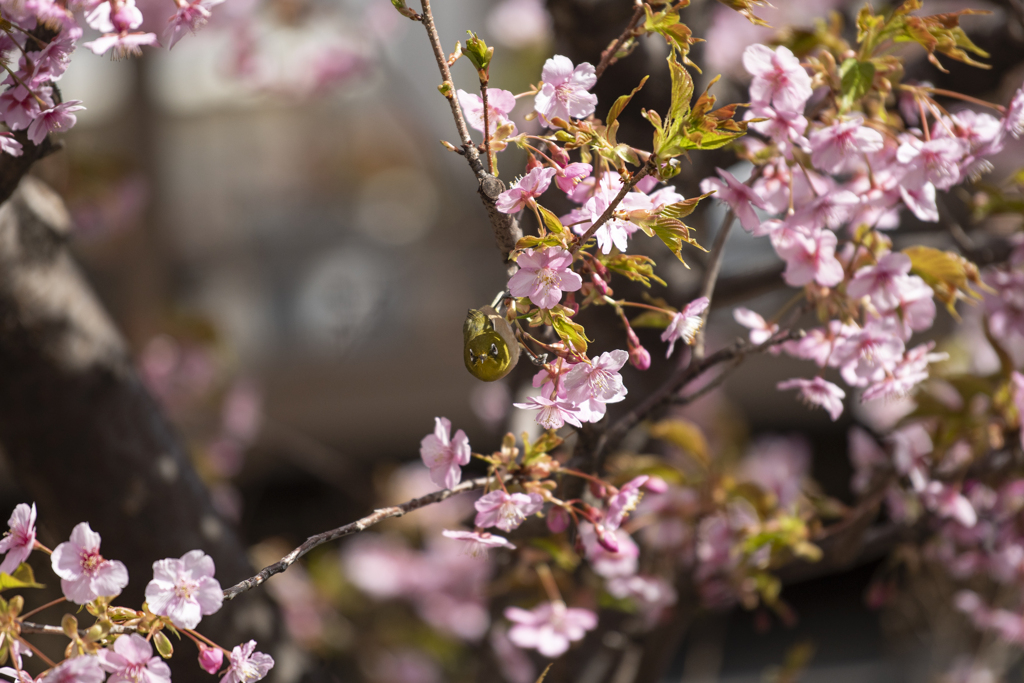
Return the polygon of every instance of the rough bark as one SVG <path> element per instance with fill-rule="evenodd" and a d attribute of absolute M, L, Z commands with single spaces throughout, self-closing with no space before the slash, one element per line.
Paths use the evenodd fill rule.
<path fill-rule="evenodd" d="M 123 595 L 124 604 L 138 606 L 152 571 L 152 561 L 201 548 L 214 558 L 220 583 L 227 586 L 253 573 L 239 537 L 217 516 L 181 442 L 137 376 L 124 342 L 70 256 L 66 243 L 71 222 L 60 198 L 40 181 L 26 176 L 8 201 L 0 205 L 0 443 L 18 482 L 38 505 L 44 534 L 65 540 L 76 522 L 87 521 L 103 536 L 103 555 L 126 562 L 132 581 Z M 256 594 L 204 622 L 202 630 L 231 647 L 243 638 L 256 637 L 264 649 L 271 642 L 277 622 L 266 595 Z M 199 675 L 191 654 L 186 651 L 178 667 Z"/>

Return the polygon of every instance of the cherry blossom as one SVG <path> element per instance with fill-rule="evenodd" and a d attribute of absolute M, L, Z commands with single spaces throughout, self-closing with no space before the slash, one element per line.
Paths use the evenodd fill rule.
<path fill-rule="evenodd" d="M 857 271 L 847 287 L 847 292 L 851 297 L 858 298 L 870 296 L 874 305 L 881 311 L 894 310 L 900 303 L 900 287 L 908 280 L 907 276 L 911 269 L 911 260 L 904 253 L 890 252 L 880 258 L 876 264 L 863 267 Z"/>
<path fill-rule="evenodd" d="M 525 403 L 514 403 L 513 406 L 526 410 L 540 410 L 535 421 L 546 429 L 560 429 L 566 422 L 577 427 L 582 426 L 575 406 L 566 401 L 546 398 L 542 396 L 530 396 Z"/>
<path fill-rule="evenodd" d="M 36 507 L 34 503 L 30 507 L 26 504 L 22 503 L 16 506 L 9 520 L 9 530 L 0 541 L 0 553 L 7 553 L 0 567 L 0 572 L 10 574 L 29 557 L 34 547 L 36 538 Z"/>
<path fill-rule="evenodd" d="M 234 647 L 229 657 L 229 666 L 222 678 L 222 683 L 250 683 L 263 679 L 274 665 L 273 657 L 260 652 L 253 652 L 257 643 L 253 640 L 249 640 L 246 644 Z"/>
<path fill-rule="evenodd" d="M 223 601 L 223 594 L 219 582 L 213 577 L 215 570 L 213 559 L 200 550 L 192 550 L 179 559 L 167 558 L 153 563 L 154 578 L 145 589 L 146 598 L 152 613 L 169 617 L 178 628 L 194 629 L 204 616 L 213 614 L 219 610 Z"/>
<path fill-rule="evenodd" d="M 751 310 L 744 307 L 736 307 L 733 311 L 733 316 L 737 323 L 750 329 L 749 338 L 751 343 L 757 345 L 765 343 L 780 329 L 777 323 L 768 324 L 762 316 Z"/>
<path fill-rule="evenodd" d="M 580 182 L 589 177 L 593 170 L 591 165 L 586 163 L 571 163 L 563 167 L 556 170 L 555 182 L 559 189 L 569 195 Z"/>
<path fill-rule="evenodd" d="M 1020 137 L 1024 132 L 1024 85 L 1016 91 L 1007 109 L 1003 121 L 1003 126 L 1006 131 L 1016 139 Z"/>
<path fill-rule="evenodd" d="M 691 344 L 704 321 L 703 314 L 708 308 L 710 301 L 707 297 L 700 297 L 690 302 L 682 311 L 676 313 L 666 329 L 661 336 L 661 341 L 669 343 L 665 358 L 671 357 L 676 342 L 681 339 L 687 344 Z"/>
<path fill-rule="evenodd" d="M 92 530 L 87 522 L 82 522 L 74 527 L 69 540 L 58 545 L 51 554 L 51 563 L 54 573 L 61 578 L 62 592 L 69 601 L 78 604 L 85 604 L 101 596 L 117 596 L 128 583 L 128 574 L 124 564 L 119 561 L 104 559 L 99 552 L 101 536 Z"/>
<path fill-rule="evenodd" d="M 48 109 L 43 110 L 38 113 L 28 128 L 28 137 L 35 144 L 39 146 L 50 132 L 63 131 L 73 127 L 78 120 L 73 112 L 85 109 L 80 100 L 69 100 Z"/>
<path fill-rule="evenodd" d="M 902 357 L 905 348 L 903 340 L 895 333 L 897 328 L 890 322 L 872 322 L 837 344 L 829 362 L 840 367 L 843 380 L 851 386 L 865 386 L 870 383 L 880 381 L 885 377 L 887 371 L 891 371 Z"/>
<path fill-rule="evenodd" d="M 543 194 L 548 188 L 552 179 L 556 173 L 556 169 L 545 167 L 536 167 L 515 183 L 512 188 L 500 194 L 496 202 L 496 207 L 500 212 L 509 214 L 518 212 L 527 206 L 533 203 L 535 198 Z"/>
<path fill-rule="evenodd" d="M 512 92 L 496 88 L 489 88 L 487 92 L 488 96 L 488 124 L 490 128 L 488 136 L 494 136 L 496 129 L 507 124 L 511 124 L 509 135 L 515 135 L 516 131 L 515 125 L 509 121 L 508 115 L 516 105 L 516 99 Z M 483 101 L 479 95 L 469 93 L 460 89 L 457 94 L 467 122 L 473 129 L 484 132 Z"/>
<path fill-rule="evenodd" d="M 948 359 L 948 353 L 930 353 L 936 342 L 928 342 L 908 351 L 898 363 L 880 379 L 864 391 L 860 400 L 867 401 L 882 397 L 887 398 L 896 398 L 906 396 L 915 386 L 929 377 L 928 364 Z"/>
<path fill-rule="evenodd" d="M 932 184 L 938 189 L 948 189 L 958 182 L 961 174 L 958 166 L 966 151 L 964 142 L 956 138 L 934 138 L 929 141 L 922 142 L 912 137 L 906 137 L 897 151 L 896 158 L 905 168 L 904 182 L 911 187 L 917 187 L 927 182 Z"/>
<path fill-rule="evenodd" d="M 460 429 L 455 433 L 454 438 L 450 438 L 451 424 L 447 418 L 439 417 L 435 419 L 435 430 L 420 441 L 420 456 L 424 463 L 430 470 L 431 481 L 444 488 L 452 488 L 458 484 L 461 479 L 461 466 L 468 464 L 471 458 L 471 451 L 467 435 Z"/>
<path fill-rule="evenodd" d="M 21 156 L 23 152 L 23 148 L 20 142 L 15 139 L 10 133 L 0 133 L 0 153 L 5 153 L 15 157 Z"/>
<path fill-rule="evenodd" d="M 511 494 L 499 489 L 483 496 L 474 503 L 477 513 L 474 524 L 478 527 L 483 528 L 494 526 L 504 531 L 508 532 L 518 527 L 529 516 L 539 511 L 543 505 L 543 499 L 539 494 L 533 493 L 528 494 L 522 493 Z"/>
<path fill-rule="evenodd" d="M 813 164 L 817 168 L 828 173 L 843 173 L 863 163 L 862 155 L 880 151 L 884 145 L 884 139 L 878 131 L 863 125 L 863 118 L 859 115 L 855 115 L 844 121 L 838 121 L 813 133 L 809 137 Z"/>
<path fill-rule="evenodd" d="M 742 461 L 738 476 L 740 480 L 754 484 L 763 490 L 774 495 L 779 506 L 788 507 L 802 495 L 804 480 L 809 472 L 811 460 L 811 446 L 802 435 L 793 435 L 769 435 L 758 438 L 751 446 Z M 748 516 L 734 509 L 731 514 L 736 520 Z M 735 522 L 731 526 L 738 528 Z"/>
<path fill-rule="evenodd" d="M 740 182 L 730 173 L 720 168 L 715 168 L 722 180 L 711 177 L 701 181 L 700 188 L 702 193 L 716 192 L 715 198 L 728 204 L 738 217 L 743 228 L 749 232 L 756 231 L 762 222 L 752 207 L 767 209 L 766 203 L 752 188 Z"/>
<path fill-rule="evenodd" d="M 580 275 L 571 270 L 573 256 L 567 250 L 557 247 L 547 247 L 539 249 L 525 249 L 516 259 L 519 269 L 510 279 L 508 283 L 509 292 L 516 297 L 529 297 L 533 304 L 544 309 L 550 309 L 560 302 L 563 290 L 570 292 L 579 290 L 583 284 Z"/>
<path fill-rule="evenodd" d="M 778 390 L 799 389 L 801 393 L 801 397 L 807 404 L 824 408 L 829 414 L 832 421 L 836 421 L 843 412 L 843 400 L 845 393 L 840 387 L 819 377 L 815 377 L 811 380 L 797 378 L 781 382 L 777 386 Z"/>
<path fill-rule="evenodd" d="M 789 286 L 804 286 L 813 281 L 822 286 L 835 286 L 843 280 L 843 267 L 834 255 L 837 242 L 836 234 L 824 229 L 817 229 L 809 235 L 794 233 L 789 244 L 776 248 L 777 253 L 787 262 L 787 267 L 783 274 L 784 279 Z"/>
<path fill-rule="evenodd" d="M 465 552 L 474 557 L 483 555 L 488 550 L 494 548 L 502 548 L 515 549 L 516 546 L 501 536 L 482 531 L 446 530 L 441 531 L 444 537 L 463 542 L 466 546 Z"/>
<path fill-rule="evenodd" d="M 921 185 L 913 186 L 899 185 L 899 192 L 905 204 L 918 219 L 928 222 L 938 222 L 939 217 L 936 199 L 936 188 L 932 183 L 928 182 Z"/>
<path fill-rule="evenodd" d="M 112 649 L 103 649 L 99 651 L 98 656 L 101 667 L 111 674 L 107 683 L 170 683 L 171 675 L 169 666 L 158 656 L 154 656 L 151 644 L 143 637 L 134 633 L 120 636 L 115 641 Z"/>
<path fill-rule="evenodd" d="M 225 1 L 223 0 L 176 0 L 178 7 L 174 15 L 168 19 L 168 26 L 164 35 L 164 39 L 170 49 L 184 36 L 186 31 L 193 33 L 203 27 L 211 17 L 211 9 Z"/>
<path fill-rule="evenodd" d="M 568 398 L 572 402 L 578 405 L 591 400 L 601 403 L 612 403 L 621 401 L 627 393 L 622 381 L 619 371 L 628 360 L 628 353 L 622 349 L 603 353 L 589 363 L 577 363 L 567 374 L 564 383 Z"/>
<path fill-rule="evenodd" d="M 605 518 L 605 527 L 612 531 L 619 528 L 626 515 L 634 509 L 639 501 L 642 494 L 640 489 L 649 479 L 649 475 L 640 475 L 623 485 L 608 503 L 608 507 Z"/>
<path fill-rule="evenodd" d="M 586 557 L 595 573 L 605 578 L 611 578 L 619 576 L 629 576 L 636 573 L 638 566 L 639 548 L 628 532 L 620 527 L 612 531 L 601 524 L 582 523 L 579 527 L 580 540 L 583 544 Z"/>
<path fill-rule="evenodd" d="M 527 649 L 537 649 L 544 657 L 555 658 L 567 651 L 571 642 L 581 640 L 589 630 L 597 627 L 597 615 L 589 610 L 578 608 L 568 608 L 561 600 L 542 604 L 530 611 L 515 607 L 505 608 L 505 617 L 514 624 L 508 632 L 508 637 L 516 646 Z"/>
<path fill-rule="evenodd" d="M 39 677 L 35 683 L 103 683 L 105 675 L 97 656 L 81 655 L 64 660 L 44 675 Z"/>
<path fill-rule="evenodd" d="M 763 106 L 773 105 L 778 110 L 790 112 L 802 112 L 805 104 L 812 94 L 811 79 L 791 50 L 781 45 L 774 51 L 765 45 L 755 44 L 747 47 L 743 54 L 742 60 L 745 69 L 754 76 L 750 89 L 751 98 L 754 103 Z"/>
<path fill-rule="evenodd" d="M 556 55 L 545 62 L 542 72 L 543 84 L 535 99 L 535 109 L 546 123 L 557 117 L 567 121 L 571 118 L 585 118 L 594 112 L 597 102 L 597 96 L 587 92 L 596 83 L 597 79 L 594 67 L 588 63 L 582 63 L 574 67 L 570 59 L 561 55 Z"/>
<path fill-rule="evenodd" d="M 200 665 L 203 670 L 212 675 L 217 674 L 223 664 L 224 652 L 219 648 L 209 647 L 199 642 L 200 653 L 198 659 Z"/>

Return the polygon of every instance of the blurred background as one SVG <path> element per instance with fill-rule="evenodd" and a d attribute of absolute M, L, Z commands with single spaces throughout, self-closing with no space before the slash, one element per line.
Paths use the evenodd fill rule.
<path fill-rule="evenodd" d="M 225 0 L 200 34 L 133 60 L 111 62 L 80 49 L 61 85 L 65 99 L 82 99 L 87 107 L 57 153 L 33 170 L 64 197 L 73 218 L 72 248 L 96 293 L 126 337 L 144 382 L 179 431 L 220 515 L 237 529 L 255 567 L 271 563 L 308 536 L 431 489 L 416 469 L 419 442 L 441 415 L 466 432 L 476 452 L 497 449 L 503 432 L 527 430 L 531 416 L 510 415 L 510 404 L 529 384 L 526 364 L 500 383 L 480 384 L 462 368 L 461 326 L 466 309 L 488 303 L 504 285 L 499 255 L 467 164 L 437 142 L 457 139 L 424 32 L 382 0 Z M 669 681 L 789 680 L 779 668 L 787 657 L 810 656 L 805 681 L 928 680 L 939 636 L 920 631 L 911 611 L 876 612 L 868 599 L 878 561 L 835 576 L 798 581 L 785 593 L 794 612 L 790 623 L 742 611 L 702 614 L 672 656 Z M 386 683 L 485 678 L 459 668 L 455 644 L 399 634 L 417 617 L 380 607 L 387 637 L 368 648 L 356 616 L 377 610 L 341 574 L 338 547 L 327 546 L 265 587 L 279 602 L 289 645 L 275 680 L 368 680 Z M 594 64 L 633 11 L 628 0 L 445 0 L 436 2 L 437 25 L 447 50 L 471 28 L 496 47 L 491 85 L 520 93 L 537 80 L 544 60 L 555 52 Z M 687 408 L 687 416 L 709 430 L 737 430 L 745 444 L 776 433 L 813 455 L 813 473 L 831 495 L 850 501 L 846 433 L 852 420 L 879 427 L 903 409 L 897 405 L 868 406 L 834 425 L 773 388 L 777 382 L 799 374 L 801 365 L 781 357 L 752 358 L 724 389 Z M 927 2 L 929 14 L 968 6 L 993 12 L 963 21 L 974 42 L 992 52 L 994 69 L 982 72 L 951 62 L 943 75 L 909 49 L 907 72 L 921 80 L 1004 104 L 1024 79 L 1024 10 L 1017 0 L 995 3 Z M 708 329 L 712 349 L 743 334 L 730 309 L 739 302 L 764 314 L 774 311 L 790 297 L 773 283 L 781 269 L 767 244 L 736 230 L 730 238 L 720 298 Z M 715 90 L 721 103 L 746 99 L 740 56 L 745 45 L 774 37 L 716 1 L 694 0 L 682 17 L 701 38 L 690 57 L 703 68 L 698 90 L 719 72 L 726 76 Z M 620 140 L 649 146 L 649 129 L 637 112 L 666 106 L 665 44 L 650 40 L 601 79 L 598 115 L 649 72 L 653 77 L 627 112 Z M 859 4 L 832 0 L 777 0 L 757 12 L 775 26 L 811 27 L 816 18 L 851 23 Z M 632 242 L 658 262 L 667 285 L 651 292 L 678 307 L 689 301 L 700 278 L 702 254 L 691 252 L 689 271 L 657 243 Z M 733 166 L 729 152 L 695 155 L 675 184 L 688 197 L 716 165 Z M 647 373 L 623 372 L 633 398 L 666 371 L 656 330 L 640 335 L 657 362 Z M 702 244 L 710 245 L 722 214 L 708 205 L 692 221 Z M 18 480 L 0 476 L 0 510 L 25 499 Z M 510 183 L 526 159 L 511 149 L 500 154 L 501 178 Z M 608 348 L 623 348 L 621 328 L 592 320 Z M 477 79 L 462 59 L 453 68 L 457 86 L 472 92 Z M 139 4 L 157 32 L 167 9 L 149 0 Z M 1020 146 L 1004 153 L 1003 176 L 1022 161 Z M 512 116 L 522 131 L 530 106 L 526 97 Z M 451 501 L 447 514 L 456 520 L 467 511 Z M 907 224 L 905 240 L 928 241 Z M 947 315 L 936 333 L 952 327 Z"/>

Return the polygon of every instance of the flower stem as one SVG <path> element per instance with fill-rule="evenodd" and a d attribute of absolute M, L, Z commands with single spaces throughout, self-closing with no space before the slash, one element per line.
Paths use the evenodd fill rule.
<path fill-rule="evenodd" d="M 63 597 L 59 597 L 61 598 L 56 599 L 19 616 L 19 619 L 26 619 L 50 607 L 59 604 L 67 599 Z"/>

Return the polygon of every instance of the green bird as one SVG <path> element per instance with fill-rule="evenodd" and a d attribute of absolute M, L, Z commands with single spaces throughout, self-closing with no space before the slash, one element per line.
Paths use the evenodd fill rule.
<path fill-rule="evenodd" d="M 497 314 L 493 307 L 485 306 L 480 309 L 469 309 L 463 326 L 464 340 L 464 358 L 465 364 L 470 373 L 482 381 L 495 381 L 507 375 L 518 362 L 520 350 L 512 329 L 504 317 Z"/>

